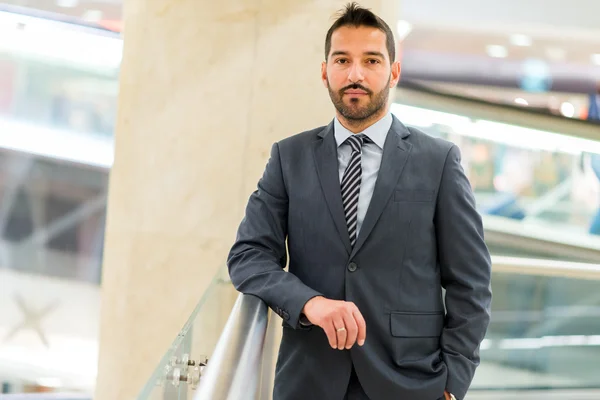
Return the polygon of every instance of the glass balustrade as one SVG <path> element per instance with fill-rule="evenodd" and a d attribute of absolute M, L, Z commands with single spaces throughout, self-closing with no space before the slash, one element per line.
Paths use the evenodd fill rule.
<path fill-rule="evenodd" d="M 600 295 L 597 289 L 600 282 L 600 266 L 595 265 L 579 278 L 577 269 L 566 271 L 570 276 L 551 273 L 541 261 L 539 270 L 522 273 L 506 272 L 497 267 L 492 277 L 493 302 L 491 323 L 486 337 L 481 347 L 482 363 L 473 382 L 473 389 L 523 389 L 600 388 L 600 375 L 597 360 L 600 355 Z"/>
<path fill-rule="evenodd" d="M 490 327 L 481 347 L 481 364 L 476 373 L 471 389 L 472 393 L 513 390 L 600 389 L 600 376 L 596 361 L 600 354 L 600 296 L 596 288 L 600 282 L 600 265 L 567 263 L 543 260 L 513 259 L 507 264 L 503 257 L 495 257 L 493 277 L 492 286 L 494 297 Z M 227 273 L 224 268 L 219 273 L 190 318 L 157 367 L 138 400 L 153 400 L 192 399 L 198 376 L 197 363 L 208 357 L 208 365 L 218 337 L 222 332 L 236 292 L 226 279 Z M 268 338 L 265 343 L 263 361 L 274 365 L 281 329 L 280 318 L 271 313 Z M 264 381 L 258 400 L 268 399 L 273 386 Z M 194 360 L 191 366 L 188 360 Z M 272 380 L 272 374 L 266 378 Z"/>
<path fill-rule="evenodd" d="M 224 266 L 217 273 L 187 321 L 171 345 L 166 351 L 136 400 L 191 400 L 200 382 L 201 375 L 205 365 L 210 358 L 226 323 L 238 295 L 229 280 L 227 270 Z"/>

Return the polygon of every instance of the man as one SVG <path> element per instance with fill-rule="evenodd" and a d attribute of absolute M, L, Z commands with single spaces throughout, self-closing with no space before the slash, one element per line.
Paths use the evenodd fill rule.
<path fill-rule="evenodd" d="M 260 297 L 285 321 L 276 370 L 274 400 L 406 400 L 432 400 L 465 396 L 479 361 L 478 349 L 489 323 L 491 259 L 484 243 L 481 219 L 476 211 L 471 188 L 460 165 L 460 151 L 451 144 L 406 127 L 388 112 L 388 93 L 398 82 L 401 67 L 395 61 L 395 45 L 392 31 L 379 17 L 355 4 L 349 4 L 327 33 L 322 78 L 336 109 L 336 118 L 328 125 L 276 142 L 257 190 L 251 196 L 227 263 L 232 281 L 239 291 Z M 283 271 L 286 264 L 286 240 L 289 253 L 289 272 Z M 442 287 L 447 291 L 444 306 Z"/>

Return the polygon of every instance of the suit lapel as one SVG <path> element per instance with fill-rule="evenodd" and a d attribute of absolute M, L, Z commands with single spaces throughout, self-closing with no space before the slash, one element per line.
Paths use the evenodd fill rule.
<path fill-rule="evenodd" d="M 345 218 L 343 207 L 339 177 L 337 147 L 334 135 L 334 128 L 333 121 L 318 134 L 319 137 L 313 146 L 318 176 L 328 206 L 341 239 L 349 255 L 352 250 Z"/>
<path fill-rule="evenodd" d="M 412 145 L 403 139 L 411 133 L 396 117 L 393 117 L 393 122 L 385 141 L 382 159 L 373 194 L 364 220 L 361 227 L 357 241 L 351 253 L 351 259 L 358 252 L 375 226 L 396 186 L 406 163 L 409 157 Z"/>

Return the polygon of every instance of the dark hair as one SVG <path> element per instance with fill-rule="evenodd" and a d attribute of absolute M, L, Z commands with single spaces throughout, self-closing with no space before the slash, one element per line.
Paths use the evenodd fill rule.
<path fill-rule="evenodd" d="M 380 30 L 386 34 L 386 45 L 388 53 L 390 57 L 390 63 L 395 62 L 396 50 L 395 39 L 391 30 L 387 23 L 368 9 L 362 7 L 355 2 L 353 2 L 346 5 L 346 7 L 338 13 L 338 18 L 329 29 L 326 36 L 325 45 L 325 58 L 327 61 L 331 47 L 331 38 L 333 33 L 338 29 L 345 26 L 359 27 L 363 26 L 375 28 Z"/>

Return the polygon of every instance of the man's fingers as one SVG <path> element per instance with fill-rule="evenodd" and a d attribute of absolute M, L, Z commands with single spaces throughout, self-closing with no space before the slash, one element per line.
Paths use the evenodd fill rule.
<path fill-rule="evenodd" d="M 333 324 L 331 321 L 323 325 L 322 327 L 326 334 L 330 345 L 333 349 L 337 348 L 337 333 Z"/>
<path fill-rule="evenodd" d="M 340 317 L 335 318 L 333 324 L 336 331 L 337 336 L 337 349 L 341 350 L 345 348 L 347 336 L 347 329 L 345 325 L 344 319 L 340 316 Z"/>
<path fill-rule="evenodd" d="M 327 336 L 329 343 L 332 348 L 341 350 L 346 349 L 351 349 L 355 343 L 362 346 L 366 339 L 366 324 L 362 315 L 356 306 L 352 303 L 338 304 L 330 310 L 325 310 L 324 315 L 319 325 L 324 331 Z"/>
<path fill-rule="evenodd" d="M 362 315 L 358 309 L 355 309 L 352 314 L 357 325 L 358 330 L 357 337 L 357 341 L 359 346 L 363 346 L 364 343 L 366 339 L 366 323 Z"/>
<path fill-rule="evenodd" d="M 358 327 L 354 317 L 351 310 L 349 310 L 344 317 L 344 320 L 347 332 L 347 335 L 345 343 L 345 348 L 350 349 L 356 343 L 358 331 Z"/>

